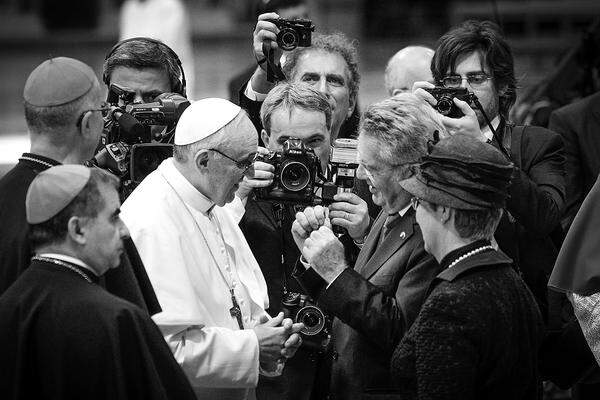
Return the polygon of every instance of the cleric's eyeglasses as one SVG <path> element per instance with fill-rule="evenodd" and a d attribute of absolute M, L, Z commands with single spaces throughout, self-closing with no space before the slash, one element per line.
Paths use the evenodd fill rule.
<path fill-rule="evenodd" d="M 83 111 L 82 112 L 79 116 L 76 122 L 76 126 L 79 128 L 80 127 L 84 116 L 89 112 L 101 112 L 104 117 L 106 114 L 110 109 L 110 105 L 106 102 L 102 102 L 99 108 L 88 109 Z"/>
<path fill-rule="evenodd" d="M 484 85 L 491 77 L 487 73 L 483 72 L 478 72 L 474 73 L 469 73 L 465 78 L 458 74 L 452 75 L 448 75 L 442 78 L 442 82 L 443 86 L 450 88 L 457 88 L 461 87 L 463 81 L 466 80 L 471 87 L 480 87 Z"/>
<path fill-rule="evenodd" d="M 251 155 L 248 159 L 240 161 L 238 161 L 224 153 L 216 149 L 212 148 L 211 148 L 207 150 L 213 151 L 228 159 L 234 163 L 238 169 L 239 169 L 245 173 L 250 169 L 256 160 L 257 158 L 258 153 L 255 153 Z"/>
<path fill-rule="evenodd" d="M 418 206 L 419 206 L 421 199 L 417 197 L 412 197 L 410 201 L 410 203 L 413 209 L 416 211 Z"/>

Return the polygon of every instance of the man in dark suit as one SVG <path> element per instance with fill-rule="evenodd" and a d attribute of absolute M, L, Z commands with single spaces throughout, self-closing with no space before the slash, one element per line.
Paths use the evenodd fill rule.
<path fill-rule="evenodd" d="M 362 248 L 354 265 L 345 258 L 343 246 L 329 228 L 346 212 L 318 206 L 297 214 L 292 230 L 296 242 L 305 258 L 297 267 L 294 275 L 324 310 L 335 316 L 332 332 L 333 343 L 330 396 L 335 399 L 360 399 L 364 392 L 373 389 L 383 390 L 392 386 L 389 376 L 389 362 L 393 350 L 415 319 L 426 296 L 427 288 L 439 271 L 438 263 L 425 252 L 420 227 L 416 224 L 414 211 L 410 207 L 410 196 L 398 183 L 412 175 L 412 166 L 427 152 L 427 143 L 435 131 L 445 133 L 439 115 L 424 102 L 412 94 L 404 93 L 368 107 L 363 116 L 358 145 L 359 166 L 358 177 L 367 181 L 374 201 L 383 208 L 363 243 L 357 242 Z"/>
<path fill-rule="evenodd" d="M 32 252 L 26 239 L 28 227 L 25 218 L 25 195 L 32 180 L 42 171 L 59 164 L 80 164 L 92 157 L 103 129 L 102 106 L 102 95 L 98 81 L 92 69 L 87 65 L 75 59 L 64 57 L 58 57 L 42 62 L 28 77 L 24 90 L 25 117 L 30 134 L 31 150 L 20 157 L 18 164 L 0 179 L 0 230 L 0 294 L 6 290 L 29 265 Z M 110 271 L 102 277 L 102 283 L 109 292 L 132 302 L 153 314 L 161 310 L 141 260 L 132 241 L 127 237 L 125 244 L 127 255 L 123 257 L 122 268 Z"/>
<path fill-rule="evenodd" d="M 583 201 L 595 182 L 600 171 L 600 92 L 599 92 L 556 110 L 550 115 L 549 128 L 562 136 L 565 149 L 566 195 L 566 209 L 562 221 L 562 225 L 564 232 L 568 230 Z"/>
<path fill-rule="evenodd" d="M 473 139 L 483 141 L 502 150 L 515 166 L 515 174 L 510 187 L 506 210 L 495 235 L 499 248 L 512 258 L 535 297 L 546 321 L 548 304 L 546 285 L 557 255 L 557 248 L 549 235 L 559 228 L 565 201 L 564 156 L 562 141 L 559 135 L 544 128 L 531 126 L 516 126 L 508 120 L 509 111 L 516 99 L 516 82 L 513 59 L 510 47 L 496 24 L 489 21 L 466 21 L 450 30 L 439 39 L 431 65 L 432 72 L 436 85 L 448 88 L 464 88 L 476 95 L 481 107 L 470 105 L 455 99 L 464 114 L 476 113 L 479 126 L 469 124 L 470 117 L 456 118 L 442 117 L 443 122 L 450 134 L 462 132 L 471 135 Z M 422 89 L 414 91 L 432 104 L 438 103 L 434 97 Z M 414 85 L 421 88 L 432 88 L 433 84 L 422 82 Z"/>
<path fill-rule="evenodd" d="M 274 315 L 281 311 L 284 294 L 303 292 L 292 276 L 292 270 L 300 254 L 293 240 L 290 230 L 296 211 L 306 208 L 306 203 L 294 204 L 257 199 L 254 192 L 248 199 L 250 189 L 272 184 L 274 167 L 268 163 L 257 161 L 254 165 L 254 176 L 245 178 L 238 193 L 239 198 L 247 198 L 245 213 L 240 226 L 265 277 L 269 296 L 269 312 Z M 330 136 L 332 121 L 332 109 L 327 97 L 307 84 L 299 83 L 281 83 L 270 91 L 262 106 L 261 117 L 264 128 L 261 133 L 263 141 L 271 151 L 281 150 L 286 140 L 293 138 L 300 139 L 305 147 L 312 150 L 318 158 L 322 170 L 326 175 L 330 158 Z M 321 388 L 319 372 L 324 361 L 323 349 L 314 342 L 306 339 L 294 358 L 287 361 L 282 377 L 272 378 L 260 378 L 257 393 L 258 399 L 317 399 L 321 398 Z M 349 252 L 359 252 L 352 240 L 361 241 L 367 232 L 370 222 L 366 202 L 353 193 L 341 193 L 336 195 L 334 203 L 329 206 L 331 210 L 343 210 L 345 214 L 336 220 L 336 224 L 349 230 L 342 238 L 347 243 Z"/>

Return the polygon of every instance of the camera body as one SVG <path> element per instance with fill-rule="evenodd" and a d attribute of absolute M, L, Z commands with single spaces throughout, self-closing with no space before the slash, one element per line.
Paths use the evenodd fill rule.
<path fill-rule="evenodd" d="M 151 172 L 156 169 L 161 162 L 172 155 L 172 145 L 169 143 L 179 118 L 190 103 L 186 98 L 176 93 L 164 93 L 156 97 L 152 103 L 131 103 L 134 99 L 134 94 L 111 83 L 107 100 L 110 104 L 110 108 L 104 118 L 104 132 L 102 141 L 94 158 L 85 163 L 109 170 L 120 178 L 122 183 L 121 195 L 128 194 Z"/>
<path fill-rule="evenodd" d="M 273 181 L 270 186 L 256 190 L 257 198 L 264 200 L 271 200 L 279 202 L 308 203 L 309 205 L 313 201 L 316 183 L 320 172 L 320 163 L 318 158 L 312 149 L 306 147 L 300 138 L 290 138 L 284 142 L 282 151 L 272 151 L 268 154 L 258 156 L 257 160 L 271 164 L 275 168 Z"/>
<path fill-rule="evenodd" d="M 269 21 L 275 24 L 280 30 L 277 36 L 277 43 L 280 49 L 287 51 L 293 50 L 297 47 L 309 47 L 311 44 L 311 32 L 314 32 L 315 27 L 311 20 L 298 18 L 290 20 L 280 18 L 278 19 L 270 19 Z"/>
<path fill-rule="evenodd" d="M 300 331 L 303 341 L 302 346 L 310 350 L 321 352 L 325 352 L 330 341 L 331 337 L 330 331 L 331 325 L 331 318 L 321 310 L 309 296 L 295 292 L 285 292 L 282 302 L 284 316 L 293 320 L 294 323 L 304 323 L 304 328 Z"/>
<path fill-rule="evenodd" d="M 472 103 L 472 97 L 474 94 L 469 92 L 466 88 L 457 88 L 435 87 L 433 88 L 423 88 L 428 92 L 437 100 L 437 104 L 433 107 L 441 114 L 451 118 L 459 118 L 464 115 L 460 109 L 454 104 L 453 99 L 455 97 L 470 104 Z"/>

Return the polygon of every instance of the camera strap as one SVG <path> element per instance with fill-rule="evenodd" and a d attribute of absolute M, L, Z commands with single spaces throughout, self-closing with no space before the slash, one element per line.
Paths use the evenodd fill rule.
<path fill-rule="evenodd" d="M 278 62 L 279 61 L 275 61 L 275 52 L 271 45 L 271 42 L 264 42 L 262 46 L 263 53 L 266 57 L 266 62 L 267 82 L 273 83 L 285 80 L 286 78 Z"/>
<path fill-rule="evenodd" d="M 498 135 L 491 122 L 491 121 L 486 113 L 483 108 L 476 95 L 471 96 L 471 100 L 475 106 L 479 109 L 483 116 L 485 121 L 489 128 L 492 134 L 494 139 L 498 143 L 498 147 L 501 152 L 510 160 L 511 158 L 509 153 L 503 144 L 501 139 Z"/>

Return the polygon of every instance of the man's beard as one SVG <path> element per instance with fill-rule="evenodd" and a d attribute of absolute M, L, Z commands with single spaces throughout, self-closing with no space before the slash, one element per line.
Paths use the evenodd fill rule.
<path fill-rule="evenodd" d="M 494 96 L 493 101 L 485 105 L 482 104 L 483 109 L 488 118 L 491 123 L 496 117 L 499 113 L 499 101 L 498 97 Z M 488 125 L 480 109 L 476 107 L 475 110 L 479 125 L 482 130 L 489 126 Z"/>

